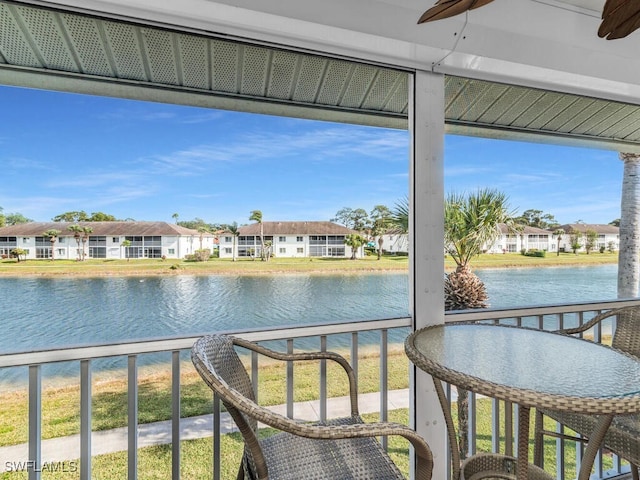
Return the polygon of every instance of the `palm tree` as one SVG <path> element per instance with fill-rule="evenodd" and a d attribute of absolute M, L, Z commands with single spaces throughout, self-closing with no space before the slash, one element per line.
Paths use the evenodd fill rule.
<path fill-rule="evenodd" d="M 82 260 L 84 261 L 86 256 L 85 247 L 90 235 L 93 231 L 92 227 L 85 226 L 81 228 L 82 232 Z"/>
<path fill-rule="evenodd" d="M 389 208 L 383 205 L 376 205 L 370 213 L 370 217 L 372 221 L 371 235 L 378 238 L 378 244 L 377 259 L 380 260 L 382 255 L 382 248 L 384 240 L 383 235 L 389 231 L 393 223 L 393 215 Z"/>
<path fill-rule="evenodd" d="M 234 221 L 233 223 L 227 226 L 227 230 L 232 234 L 233 243 L 232 244 L 232 261 L 235 262 L 236 260 L 236 240 L 239 235 L 238 226 L 237 222 Z"/>
<path fill-rule="evenodd" d="M 260 257 L 261 255 L 261 260 L 265 261 L 265 254 L 264 252 L 265 248 L 263 234 L 263 218 L 261 210 L 255 210 L 250 213 L 249 220 L 255 221 L 260 224 L 260 236 L 261 252 Z"/>
<path fill-rule="evenodd" d="M 53 229 L 49 229 L 43 233 L 43 237 L 44 236 L 49 239 L 51 247 L 51 260 L 53 261 L 55 257 L 55 251 L 54 246 L 57 239 L 57 238 L 61 232 L 60 230 Z"/>
<path fill-rule="evenodd" d="M 21 256 L 25 257 L 25 262 L 26 260 L 26 256 L 27 252 L 25 249 L 19 248 L 13 248 L 10 252 L 10 254 L 16 258 L 18 263 L 21 261 Z"/>
<path fill-rule="evenodd" d="M 506 224 L 511 229 L 513 224 L 512 220 L 513 212 L 508 211 L 506 195 L 495 190 L 489 189 L 482 189 L 466 196 L 454 193 L 449 194 L 445 202 L 445 214 L 444 237 L 446 250 L 456 264 L 456 270 L 445 277 L 445 310 L 455 310 L 475 308 L 486 308 L 487 295 L 485 287 L 481 280 L 470 270 L 470 263 L 472 258 L 480 254 L 486 246 L 494 242 L 500 233 L 499 224 Z"/>
<path fill-rule="evenodd" d="M 74 224 L 69 226 L 68 225 L 67 229 L 73 232 L 77 245 L 77 260 L 80 261 L 81 259 L 80 247 L 81 239 L 82 228 L 80 225 Z"/>
<path fill-rule="evenodd" d="M 175 221 L 176 225 L 178 222 L 179 215 L 178 213 L 174 213 L 173 212 L 172 217 Z"/>
<path fill-rule="evenodd" d="M 205 233 L 209 233 L 210 232 L 209 228 L 205 225 L 202 225 L 198 226 L 197 230 L 199 233 L 199 240 L 200 250 L 204 249 L 203 248 L 203 238 Z"/>
<path fill-rule="evenodd" d="M 122 247 L 125 249 L 125 256 L 127 259 L 128 262 L 130 259 L 128 255 L 127 256 L 127 251 L 126 249 L 131 246 L 131 241 L 127 239 L 126 239 L 122 241 L 121 246 Z"/>
<path fill-rule="evenodd" d="M 621 205 L 621 215 L 619 228 L 620 242 L 620 248 L 618 260 L 618 298 L 634 298 L 638 296 L 638 292 L 640 280 L 640 237 L 638 233 L 640 229 L 640 194 L 640 155 L 631 153 L 620 153 L 620 158 L 624 163 Z"/>
<path fill-rule="evenodd" d="M 559 256 L 560 252 L 560 242 L 562 238 L 562 235 L 566 233 L 563 229 L 559 228 L 552 233 L 557 236 L 558 244 L 557 252 L 557 256 Z"/>
<path fill-rule="evenodd" d="M 271 257 L 272 254 L 273 242 L 272 240 L 266 240 L 268 241 L 264 242 L 265 248 L 265 253 L 264 257 L 265 261 L 269 261 Z"/>
<path fill-rule="evenodd" d="M 407 234 L 409 231 L 409 202 L 408 197 L 405 197 L 396 204 L 391 216 L 391 220 L 393 232 L 399 234 Z"/>
<path fill-rule="evenodd" d="M 351 260 L 355 260 L 356 258 L 357 251 L 360 247 L 366 243 L 366 239 L 358 234 L 349 234 L 345 236 L 344 241 L 345 245 L 352 247 L 352 254 L 350 258 Z"/>

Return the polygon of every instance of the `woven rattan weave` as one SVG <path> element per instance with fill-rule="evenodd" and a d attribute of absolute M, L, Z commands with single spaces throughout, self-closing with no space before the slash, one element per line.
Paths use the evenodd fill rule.
<path fill-rule="evenodd" d="M 460 457 L 457 452 L 457 439 L 448 402 L 444 394 L 442 382 L 489 397 L 518 404 L 518 458 L 517 469 L 519 478 L 527 478 L 528 472 L 529 411 L 533 408 L 596 415 L 597 419 L 582 460 L 578 480 L 585 480 L 589 478 L 595 456 L 614 415 L 640 413 L 640 362 L 637 358 L 613 348 L 558 333 L 512 326 L 481 324 L 469 322 L 454 322 L 426 327 L 410 334 L 405 343 L 405 351 L 415 365 L 431 375 L 444 413 L 448 430 L 454 478 L 460 477 Z"/>
<path fill-rule="evenodd" d="M 398 435 L 407 439 L 414 447 L 417 461 L 415 478 L 419 480 L 431 480 L 433 461 L 430 448 L 416 432 L 405 425 L 386 422 L 364 423 L 358 412 L 356 383 L 354 373 L 347 360 L 337 354 L 329 352 L 295 353 L 290 354 L 273 351 L 243 339 L 221 335 L 209 335 L 198 340 L 192 348 L 191 357 L 195 367 L 205 382 L 217 393 L 242 434 L 245 443 L 244 454 L 238 477 L 251 480 L 284 479 L 296 480 L 403 479 L 404 477 L 375 437 L 393 435 Z M 278 414 L 257 404 L 249 376 L 235 349 L 236 345 L 280 361 L 327 360 L 335 361 L 344 368 L 350 383 L 351 416 L 328 421 L 323 424 L 303 423 Z M 282 432 L 263 439 L 258 437 L 257 428 L 259 421 Z"/>
<path fill-rule="evenodd" d="M 629 306 L 601 313 L 579 327 L 558 331 L 563 334 L 572 335 L 581 334 L 596 326 L 601 326 L 603 321 L 607 319 L 615 320 L 615 328 L 612 340 L 612 347 L 623 351 L 636 357 L 640 358 L 640 306 Z M 631 463 L 631 469 L 634 479 L 638 479 L 638 465 L 640 465 L 640 414 L 635 414 L 615 416 L 604 438 L 604 443 L 606 447 Z M 534 460 L 536 464 L 541 465 L 543 456 L 542 449 L 544 435 L 558 436 L 556 432 L 548 432 L 543 429 L 543 414 L 548 416 L 567 426 L 572 430 L 586 437 L 591 435 L 598 419 L 594 416 L 570 412 L 563 412 L 551 409 L 541 409 L 536 416 L 536 436 Z M 585 371 L 585 375 L 589 375 L 589 371 Z"/>
<path fill-rule="evenodd" d="M 516 471 L 517 459 L 510 456 L 495 454 L 486 454 L 480 453 L 468 458 L 462 463 L 460 480 L 517 480 Z M 553 480 L 553 477 L 541 469 L 531 465 L 528 470 L 528 480 Z"/>

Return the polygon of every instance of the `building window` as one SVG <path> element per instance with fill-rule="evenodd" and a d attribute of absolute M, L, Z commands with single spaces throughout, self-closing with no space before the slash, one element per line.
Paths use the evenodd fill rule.
<path fill-rule="evenodd" d="M 0 246 L 9 247 L 16 247 L 17 245 L 17 238 L 15 237 L 0 237 Z"/>
<path fill-rule="evenodd" d="M 225 237 L 224 238 L 225 243 L 231 243 L 232 241 L 232 237 L 227 236 Z"/>
<path fill-rule="evenodd" d="M 304 249 L 302 247 L 298 247 L 297 249 L 297 253 L 299 254 L 303 254 L 304 253 Z"/>
<path fill-rule="evenodd" d="M 277 241 L 282 242 L 286 242 L 286 237 L 284 236 L 279 236 L 279 240 Z"/>
<path fill-rule="evenodd" d="M 280 254 L 285 254 L 286 252 L 286 248 L 280 248 L 279 251 Z"/>
<path fill-rule="evenodd" d="M 89 246 L 88 250 L 88 254 L 90 258 L 106 258 L 106 247 L 96 246 Z"/>
<path fill-rule="evenodd" d="M 224 250 L 225 254 L 232 254 L 232 248 L 227 247 L 226 246 Z"/>
<path fill-rule="evenodd" d="M 297 242 L 303 242 L 303 237 L 301 236 L 297 236 L 296 239 Z"/>
<path fill-rule="evenodd" d="M 42 246 L 46 247 L 50 246 L 51 243 L 49 239 L 45 237 L 35 237 L 35 242 L 36 246 Z"/>
<path fill-rule="evenodd" d="M 119 242 L 119 237 L 112 237 L 112 243 L 114 243 L 118 244 Z"/>
<path fill-rule="evenodd" d="M 161 248 L 153 247 L 149 248 L 145 248 L 144 251 L 144 257 L 149 258 L 160 258 L 162 257 L 162 253 Z"/>
<path fill-rule="evenodd" d="M 173 248 L 169 248 L 168 250 L 168 254 L 171 255 L 175 255 L 175 249 Z"/>
<path fill-rule="evenodd" d="M 23 243 L 26 243 L 24 244 L 28 243 L 28 238 L 24 237 L 23 238 Z"/>

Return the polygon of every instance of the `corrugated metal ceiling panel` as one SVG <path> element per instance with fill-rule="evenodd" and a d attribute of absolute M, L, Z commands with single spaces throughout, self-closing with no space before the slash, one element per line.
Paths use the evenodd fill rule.
<path fill-rule="evenodd" d="M 218 38 L 66 12 L 61 12 L 0 0 L 0 73 L 16 73 L 59 75 L 90 83 L 93 93 L 106 95 L 105 84 L 124 84 L 158 91 L 154 98 L 161 101 L 174 92 L 196 93 L 209 99 L 207 106 L 280 114 L 293 114 L 294 109 L 301 109 L 305 117 L 407 128 L 409 73 L 401 70 Z M 474 133 L 477 129 L 482 135 L 517 138 L 538 135 L 561 138 L 560 142 L 575 139 L 599 143 L 604 148 L 640 148 L 640 106 L 451 76 L 445 79 L 445 117 L 450 133 Z M 215 99 L 225 99 L 226 103 L 219 107 Z M 229 99 L 237 101 L 237 107 L 229 103 Z"/>

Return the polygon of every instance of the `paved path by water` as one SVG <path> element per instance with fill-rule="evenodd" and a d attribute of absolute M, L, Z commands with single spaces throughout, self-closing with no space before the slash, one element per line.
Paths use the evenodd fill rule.
<path fill-rule="evenodd" d="M 73 435 L 41 441 L 42 463 L 74 460 L 80 458 L 80 435 Z M 91 442 L 93 456 L 127 450 L 127 427 L 110 430 L 93 432 Z M 171 421 L 163 421 L 138 426 L 138 448 L 171 443 Z M 213 431 L 213 417 L 211 414 L 181 419 L 181 440 L 191 440 L 211 436 Z M 0 448 L 0 472 L 5 470 L 7 462 L 27 461 L 28 457 L 28 443 Z M 295 403 L 294 414 L 296 419 L 315 421 L 319 419 L 319 401 L 308 401 Z M 327 411 L 331 417 L 350 416 L 349 396 L 327 399 Z M 378 392 L 359 395 L 359 407 L 362 414 L 380 412 L 380 397 Z M 409 393 L 408 389 L 390 391 L 388 397 L 388 409 L 393 410 L 409 407 Z M 237 430 L 233 422 L 227 413 L 221 413 L 221 433 L 226 434 Z M 286 404 L 268 407 L 279 414 L 286 415 Z"/>

